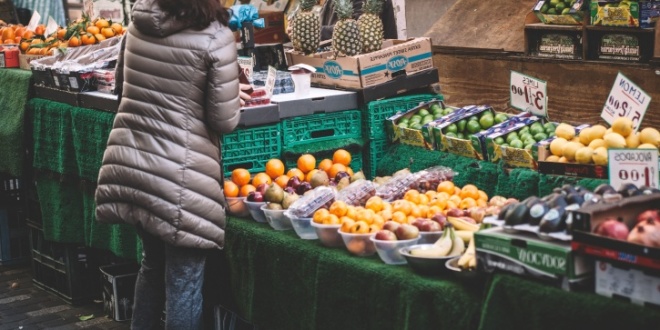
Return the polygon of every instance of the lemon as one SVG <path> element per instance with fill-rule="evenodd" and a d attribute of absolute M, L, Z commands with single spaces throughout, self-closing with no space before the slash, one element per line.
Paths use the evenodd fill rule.
<path fill-rule="evenodd" d="M 599 147 L 594 150 L 592 154 L 592 159 L 595 165 L 607 165 L 608 163 L 608 156 L 607 149 L 604 147 Z"/>
<path fill-rule="evenodd" d="M 605 134 L 605 133 L 607 130 L 607 128 L 602 125 L 595 125 L 591 127 L 590 126 L 590 131 L 592 134 L 592 140 L 595 139 L 602 139 Z"/>
<path fill-rule="evenodd" d="M 651 144 L 645 143 L 640 145 L 639 144 L 638 149 L 655 149 L 653 148 L 657 149 L 657 147 Z"/>
<path fill-rule="evenodd" d="M 602 138 L 598 138 L 591 141 L 588 146 L 594 150 L 599 147 L 605 147 L 607 146 L 605 142 Z"/>
<path fill-rule="evenodd" d="M 593 140 L 590 126 L 580 131 L 579 136 L 579 142 L 583 144 L 584 145 L 589 145 L 589 143 Z"/>
<path fill-rule="evenodd" d="M 606 135 L 613 132 L 611 128 L 610 128 L 606 129 L 606 130 L 603 136 L 603 138 L 605 134 Z"/>
<path fill-rule="evenodd" d="M 627 148 L 636 148 L 640 145 L 640 141 L 639 134 L 635 132 L 633 132 L 625 138 Z"/>
<path fill-rule="evenodd" d="M 570 125 L 565 123 L 561 123 L 556 127 L 555 131 L 555 135 L 564 139 L 569 140 L 573 139 L 576 135 L 574 127 Z"/>
<path fill-rule="evenodd" d="M 580 140 L 578 136 L 575 137 L 568 142 L 574 142 L 581 143 Z"/>
<path fill-rule="evenodd" d="M 653 145 L 658 146 L 660 145 L 660 132 L 657 130 L 653 128 L 644 128 L 639 134 L 639 139 L 642 144 L 649 144 Z"/>
<path fill-rule="evenodd" d="M 626 146 L 626 141 L 624 137 L 617 133 L 609 133 L 604 136 L 604 140 L 607 146 L 607 148 L 625 148 Z"/>
<path fill-rule="evenodd" d="M 559 158 L 557 162 L 562 163 L 568 163 L 568 162 L 567 158 L 562 156 L 562 157 Z"/>
<path fill-rule="evenodd" d="M 548 156 L 545 160 L 545 161 L 550 162 L 558 162 L 559 160 L 559 156 L 553 155 Z"/>
<path fill-rule="evenodd" d="M 579 148 L 575 154 L 575 159 L 577 163 L 583 164 L 587 164 L 591 163 L 592 159 L 593 151 L 594 150 L 589 147 L 581 147 L 583 148 Z"/>
<path fill-rule="evenodd" d="M 559 137 L 553 140 L 550 145 L 550 150 L 552 154 L 558 156 L 562 156 L 562 149 L 564 145 L 568 142 L 566 139 Z"/>
<path fill-rule="evenodd" d="M 626 117 L 620 117 L 616 119 L 615 119 L 613 123 L 611 128 L 613 132 L 618 133 L 625 138 L 626 137 L 632 133 L 633 129 L 633 124 L 632 120 Z"/>
<path fill-rule="evenodd" d="M 572 141 L 565 144 L 562 149 L 562 154 L 568 161 L 572 161 L 575 160 L 575 155 L 578 149 L 584 147 L 583 145 L 578 142 L 572 142 Z"/>

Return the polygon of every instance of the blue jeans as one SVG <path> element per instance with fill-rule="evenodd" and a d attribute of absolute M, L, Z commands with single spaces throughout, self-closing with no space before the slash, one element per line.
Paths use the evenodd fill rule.
<path fill-rule="evenodd" d="M 202 318 L 202 291 L 204 279 L 204 271 L 207 254 L 207 250 L 177 247 L 168 244 L 138 227 L 138 232 L 143 244 L 143 256 L 136 283 L 132 322 L 131 329 L 161 329 L 160 321 L 164 305 L 166 312 L 166 329 L 202 329 L 203 325 Z"/>

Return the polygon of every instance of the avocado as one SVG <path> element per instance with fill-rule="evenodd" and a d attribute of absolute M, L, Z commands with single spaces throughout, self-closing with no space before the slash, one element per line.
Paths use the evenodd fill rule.
<path fill-rule="evenodd" d="M 618 191 L 618 193 L 622 195 L 624 198 L 634 196 L 637 191 L 639 190 L 636 185 L 635 185 L 631 183 L 625 183 Z"/>
<path fill-rule="evenodd" d="M 540 200 L 537 196 L 531 196 L 522 201 L 522 203 L 523 203 L 529 208 Z"/>
<path fill-rule="evenodd" d="M 569 205 L 576 204 L 579 206 L 583 204 L 584 203 L 584 199 L 583 196 L 576 192 L 567 195 L 566 197 L 566 201 Z"/>
<path fill-rule="evenodd" d="M 542 198 L 541 200 L 546 201 L 546 202 L 549 201 L 557 196 L 561 196 L 561 193 L 559 192 L 554 192 L 552 193 L 547 195 Z M 558 189 L 560 188 L 555 188 Z"/>
<path fill-rule="evenodd" d="M 506 226 L 513 226 L 526 223 L 528 220 L 526 217 L 529 211 L 529 207 L 523 203 L 519 203 L 521 204 L 516 205 L 508 216 L 504 219 Z"/>
<path fill-rule="evenodd" d="M 562 187 L 562 191 L 565 196 L 566 194 L 566 196 L 571 194 L 577 192 L 573 186 L 569 184 L 564 184 Z"/>
<path fill-rule="evenodd" d="M 533 204 L 529 210 L 527 218 L 529 219 L 529 224 L 534 226 L 538 225 L 543 217 L 550 209 L 550 208 L 547 202 L 539 200 L 537 203 Z"/>
<path fill-rule="evenodd" d="M 505 219 L 508 213 L 509 212 L 513 210 L 513 208 L 518 204 L 516 203 L 510 203 L 512 204 L 508 204 L 501 208 L 501 209 L 498 215 L 498 219 L 503 220 Z"/>
<path fill-rule="evenodd" d="M 564 207 L 566 207 L 568 204 L 566 200 L 565 196 L 561 195 L 556 195 L 558 196 L 555 196 L 548 201 L 548 205 L 552 208 L 559 207 L 559 206 Z"/>
<path fill-rule="evenodd" d="M 592 205 L 601 203 L 603 201 L 601 196 L 599 195 L 593 195 L 591 198 L 585 199 L 584 203 L 580 206 L 582 207 L 586 207 Z"/>
<path fill-rule="evenodd" d="M 551 208 L 545 215 L 544 215 L 539 224 L 539 231 L 546 233 L 557 232 L 561 231 L 565 229 L 565 214 L 566 212 L 565 207 L 561 206 Z"/>
<path fill-rule="evenodd" d="M 599 195 L 604 195 L 607 193 L 611 194 L 615 194 L 617 192 L 616 191 L 611 185 L 603 183 L 595 188 L 594 193 L 598 194 Z"/>

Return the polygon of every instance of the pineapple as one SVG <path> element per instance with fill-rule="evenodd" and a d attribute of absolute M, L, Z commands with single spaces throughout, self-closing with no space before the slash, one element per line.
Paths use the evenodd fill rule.
<path fill-rule="evenodd" d="M 363 7 L 363 13 L 357 20 L 359 28 L 360 37 L 363 44 L 362 51 L 363 53 L 367 53 L 379 50 L 381 49 L 384 34 L 383 29 L 383 24 L 380 16 L 383 6 L 383 0 L 365 0 Z"/>
<path fill-rule="evenodd" d="M 335 24 L 332 37 L 332 46 L 334 50 L 338 55 L 353 56 L 361 53 L 362 45 L 357 21 L 352 18 L 353 14 L 353 0 L 334 0 L 334 11 L 339 19 Z"/>
<path fill-rule="evenodd" d="M 318 0 L 302 0 L 299 11 L 296 14 L 292 22 L 292 42 L 294 50 L 307 54 L 311 54 L 317 51 L 320 41 L 320 17 L 318 12 L 313 11 L 313 8 L 316 4 Z"/>

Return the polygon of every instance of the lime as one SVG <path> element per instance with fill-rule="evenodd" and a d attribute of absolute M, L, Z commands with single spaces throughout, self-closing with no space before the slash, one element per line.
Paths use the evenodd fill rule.
<path fill-rule="evenodd" d="M 542 6 L 540 11 L 542 12 L 540 13 L 545 13 L 543 14 L 547 13 L 547 11 L 549 7 L 547 3 Z"/>
<path fill-rule="evenodd" d="M 511 147 L 516 148 L 523 148 L 523 142 L 521 140 L 517 139 L 516 139 L 514 140 L 513 140 L 509 143 Z"/>
<path fill-rule="evenodd" d="M 537 122 L 532 123 L 529 127 L 531 128 L 529 129 L 534 128 L 540 128 L 544 126 L 541 123 L 537 121 Z"/>
<path fill-rule="evenodd" d="M 494 122 L 494 119 L 492 115 L 488 116 L 482 116 L 479 121 L 479 123 L 482 128 L 483 129 L 487 129 L 493 126 Z"/>
<path fill-rule="evenodd" d="M 505 141 L 504 138 L 500 136 L 501 137 L 495 137 L 497 138 L 493 139 L 494 143 L 498 144 L 502 144 L 506 142 Z"/>
<path fill-rule="evenodd" d="M 489 111 L 485 111 L 483 112 L 479 115 L 479 119 L 480 119 L 486 116 L 494 117 L 493 113 Z"/>
<path fill-rule="evenodd" d="M 438 119 L 443 117 L 444 115 L 441 113 L 434 113 L 433 115 L 434 119 Z"/>
<path fill-rule="evenodd" d="M 520 139 L 519 138 L 516 132 L 512 132 L 507 135 L 505 139 L 507 143 L 511 144 L 511 141 L 516 140 Z"/>
<path fill-rule="evenodd" d="M 559 13 L 561 13 L 566 7 L 566 5 L 562 2 L 555 4 L 555 10 Z"/>
<path fill-rule="evenodd" d="M 536 144 L 537 142 L 536 140 L 532 139 L 528 139 L 526 140 L 522 140 L 524 145 L 532 144 Z"/>
<path fill-rule="evenodd" d="M 414 115 L 410 118 L 409 122 L 412 123 L 417 123 L 421 122 L 422 118 L 422 117 L 418 115 Z"/>
<path fill-rule="evenodd" d="M 400 119 L 399 122 L 400 123 L 407 123 L 409 122 L 409 118 L 404 117 Z"/>
<path fill-rule="evenodd" d="M 429 111 L 425 108 L 420 109 L 417 113 L 419 115 L 423 117 L 427 115 L 429 115 Z"/>
<path fill-rule="evenodd" d="M 482 130 L 480 124 L 475 120 L 473 121 L 468 121 L 467 125 L 466 123 L 466 128 L 469 133 L 473 134 L 478 132 Z"/>
<path fill-rule="evenodd" d="M 428 121 L 432 121 L 434 118 L 435 117 L 431 114 L 429 114 L 425 115 L 422 119 L 422 122 Z"/>
<path fill-rule="evenodd" d="M 532 150 L 534 143 L 529 143 L 531 144 L 525 144 L 524 149 L 530 151 Z"/>
<path fill-rule="evenodd" d="M 551 9 L 548 9 L 547 14 L 550 15 L 557 15 L 557 11 L 553 8 L 549 8 Z"/>
<path fill-rule="evenodd" d="M 552 122 L 549 122 L 543 125 L 543 126 L 546 133 L 553 132 L 555 131 L 556 127 Z"/>
<path fill-rule="evenodd" d="M 545 133 L 543 126 L 538 125 L 540 126 L 532 126 L 529 131 L 534 136 L 540 133 Z"/>
<path fill-rule="evenodd" d="M 461 119 L 456 123 L 458 130 L 458 131 L 463 132 L 465 129 L 467 122 L 467 120 L 465 119 Z"/>
<path fill-rule="evenodd" d="M 422 124 L 420 123 L 414 123 L 410 125 L 410 128 L 416 130 L 421 130 L 422 128 Z"/>
<path fill-rule="evenodd" d="M 562 15 L 566 15 L 570 13 L 571 8 L 564 8 L 561 13 Z"/>
<path fill-rule="evenodd" d="M 459 131 L 456 135 L 457 138 L 460 139 L 466 139 L 464 134 L 460 132 Z"/>
<path fill-rule="evenodd" d="M 409 126 L 407 122 L 400 122 L 398 125 L 399 128 L 408 128 Z"/>
<path fill-rule="evenodd" d="M 563 1 L 561 0 L 550 0 L 550 6 L 554 8 L 559 4 L 563 4 Z"/>
<path fill-rule="evenodd" d="M 524 133 L 528 133 L 529 135 L 530 129 L 529 131 L 529 126 L 524 126 L 524 127 L 519 130 L 518 129 L 518 134 L 521 135 Z"/>
<path fill-rule="evenodd" d="M 456 138 L 457 136 L 457 134 L 453 132 L 447 132 L 445 135 L 448 137 Z"/>
<path fill-rule="evenodd" d="M 445 132 L 447 133 L 451 132 L 452 133 L 457 133 L 457 126 L 454 124 L 450 124 L 445 128 Z"/>
<path fill-rule="evenodd" d="M 438 111 L 441 111 L 442 109 L 442 108 L 439 104 L 435 103 L 430 106 L 430 110 L 434 113 Z"/>
<path fill-rule="evenodd" d="M 537 141 L 541 141 L 547 139 L 548 137 L 546 133 L 542 132 L 543 133 L 538 133 L 534 135 L 534 139 Z"/>
<path fill-rule="evenodd" d="M 529 139 L 533 139 L 533 135 L 528 132 L 523 132 L 525 133 L 519 133 L 519 138 L 524 141 Z"/>
<path fill-rule="evenodd" d="M 547 133 L 548 137 L 555 137 L 556 135 L 554 131 L 549 132 Z"/>
<path fill-rule="evenodd" d="M 508 143 L 504 143 L 499 145 L 502 147 L 509 147 L 509 144 Z"/>
<path fill-rule="evenodd" d="M 502 113 L 497 113 L 499 114 L 495 115 L 494 122 L 497 124 L 501 123 L 507 120 L 508 119 L 507 115 Z"/>

